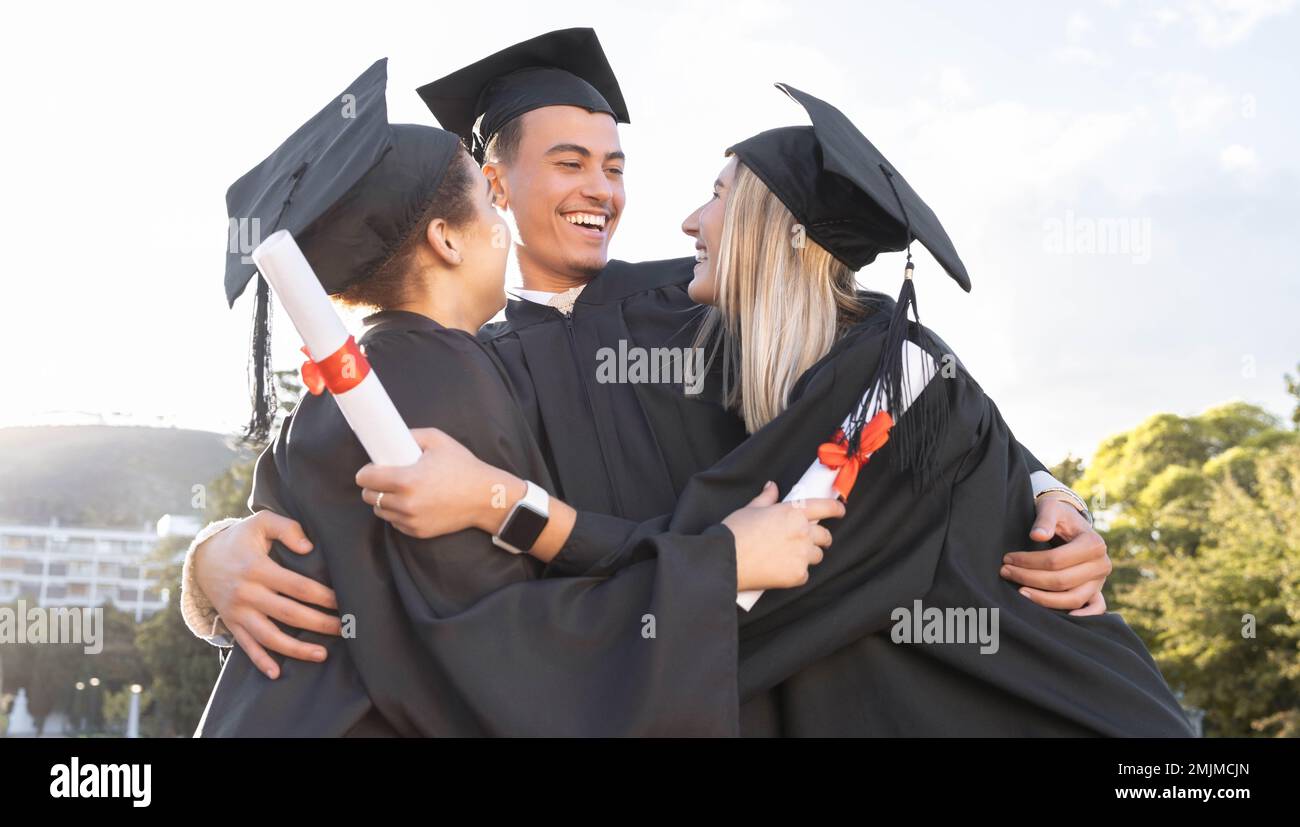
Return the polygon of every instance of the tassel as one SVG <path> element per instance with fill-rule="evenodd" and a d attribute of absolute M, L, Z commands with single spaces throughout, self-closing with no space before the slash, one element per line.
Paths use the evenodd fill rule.
<path fill-rule="evenodd" d="M 868 383 L 870 391 L 861 407 L 855 411 L 846 434 L 850 455 L 859 452 L 859 441 L 868 421 L 868 413 L 874 409 L 889 410 L 895 421 L 886 450 L 894 469 L 911 475 L 915 492 L 921 492 L 937 477 L 937 454 L 939 441 L 946 427 L 948 411 L 947 385 L 937 377 L 927 392 L 913 393 L 922 390 L 930 376 L 909 376 L 903 357 L 904 342 L 911 341 L 932 355 L 939 350 L 937 342 L 920 324 L 910 247 L 912 235 L 905 207 L 894 186 L 891 171 L 880 165 L 902 210 L 907 236 L 907 259 L 902 287 L 887 330 L 879 364 Z M 899 399 L 914 399 L 904 414 L 893 410 Z"/>
<path fill-rule="evenodd" d="M 250 388 L 253 406 L 253 411 L 242 440 L 253 445 L 263 445 L 268 441 L 274 415 L 278 408 L 278 398 L 275 391 L 271 368 L 270 313 L 271 301 L 269 284 L 259 273 L 254 308 L 254 316 L 250 350 Z"/>
<path fill-rule="evenodd" d="M 242 438 L 244 442 L 257 446 L 264 445 L 268 442 L 275 415 L 279 408 L 272 372 L 270 330 L 271 297 L 269 284 L 259 271 L 255 299 L 250 351 L 250 390 L 253 406 L 253 411 Z M 271 233 L 277 231 L 310 162 L 305 159 L 290 176 L 290 187 L 276 217 Z"/>

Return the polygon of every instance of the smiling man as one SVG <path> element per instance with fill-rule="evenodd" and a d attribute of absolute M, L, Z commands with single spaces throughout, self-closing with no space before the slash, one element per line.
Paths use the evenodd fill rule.
<path fill-rule="evenodd" d="M 695 261 L 685 258 L 635 264 L 609 260 L 609 242 L 619 225 L 626 202 L 623 153 L 617 124 L 630 121 L 620 88 L 593 30 L 568 28 L 519 43 L 420 88 L 419 93 L 443 127 L 460 135 L 480 160 L 500 208 L 512 213 L 517 228 L 516 253 L 524 287 L 507 306 L 505 322 L 485 328 L 482 334 L 505 363 L 513 386 L 550 461 L 561 497 L 583 509 L 638 520 L 668 513 L 691 475 L 713 463 L 746 436 L 740 422 L 708 389 L 692 399 L 673 382 L 608 382 L 598 361 L 606 350 L 690 348 L 698 309 L 685 293 Z"/>
<path fill-rule="evenodd" d="M 539 443 L 561 499 L 578 509 L 639 521 L 669 513 L 690 477 L 732 450 L 746 435 L 740 419 L 720 403 L 720 375 L 705 375 L 700 395 L 688 395 L 674 382 L 601 382 L 598 361 L 602 349 L 690 347 L 700 312 L 685 291 L 696 263 L 693 257 L 634 263 L 608 259 L 609 243 L 625 210 L 624 157 L 617 126 L 630 120 L 620 89 L 592 29 L 567 29 L 517 44 L 419 89 L 421 95 L 444 127 L 459 134 L 482 164 L 499 208 L 512 212 L 517 229 L 516 252 L 524 287 L 507 306 L 506 319 L 480 333 L 501 359 L 528 422 Z M 264 512 L 212 537 L 225 523 L 204 530 L 188 560 L 182 607 L 191 628 L 211 641 L 223 621 L 241 626 L 255 649 L 248 654 L 273 678 L 279 668 L 262 647 L 303 660 L 322 656 L 322 651 L 281 632 L 271 619 L 299 628 L 329 628 L 332 618 L 297 601 L 332 607 L 333 595 L 316 583 L 287 572 L 265 557 L 274 539 L 301 553 L 311 548 L 297 524 Z M 1100 588 L 1109 567 L 1104 544 L 1080 512 L 1084 504 L 1027 455 L 1039 499 L 1032 539 L 1042 542 L 1056 535 L 1069 543 L 1051 555 L 1023 551 L 1014 557 L 1003 575 L 1026 587 L 1026 597 L 1053 608 L 1101 612 Z"/>

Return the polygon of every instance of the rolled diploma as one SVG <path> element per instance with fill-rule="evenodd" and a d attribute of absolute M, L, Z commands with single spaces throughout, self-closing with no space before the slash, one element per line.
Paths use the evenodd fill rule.
<path fill-rule="evenodd" d="M 262 242 L 251 254 L 254 263 L 275 292 L 305 344 L 311 359 L 316 362 L 333 354 L 346 343 L 349 335 L 318 279 L 290 233 L 282 228 Z M 373 368 L 359 384 L 343 393 L 333 395 L 347 422 L 374 463 L 382 465 L 410 465 L 419 459 L 421 451 L 381 383 Z"/>
<path fill-rule="evenodd" d="M 909 340 L 905 340 L 903 360 L 905 374 L 910 380 L 914 377 L 924 377 L 922 382 L 910 381 L 903 388 L 906 398 L 901 400 L 895 419 L 901 417 L 937 373 L 937 363 L 927 352 Z M 783 502 L 820 498 L 833 498 L 837 496 L 832 485 L 839 470 L 824 465 L 815 459 L 801 477 L 785 496 Z M 736 603 L 748 612 L 762 595 L 764 590 L 746 590 L 738 593 Z M 867 412 L 867 421 L 879 411 L 878 398 Z M 852 419 L 852 413 L 844 419 L 843 428 L 848 428 Z M 855 410 L 866 404 L 868 388 Z M 891 410 L 887 404 L 884 409 Z"/>

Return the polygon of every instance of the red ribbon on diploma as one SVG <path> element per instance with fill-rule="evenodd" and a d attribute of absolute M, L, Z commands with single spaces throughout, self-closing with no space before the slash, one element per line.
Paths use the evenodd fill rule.
<path fill-rule="evenodd" d="M 890 414 L 884 410 L 877 412 L 861 433 L 858 452 L 852 455 L 848 453 L 847 441 L 842 429 L 838 431 L 833 441 L 821 444 L 818 449 L 818 459 L 824 465 L 833 469 L 839 469 L 832 486 L 842 500 L 846 500 L 855 482 L 861 467 L 866 464 L 872 454 L 879 449 L 888 441 L 889 431 L 894 423 Z"/>
<path fill-rule="evenodd" d="M 357 386 L 370 373 L 370 365 L 353 337 L 349 336 L 346 342 L 336 351 L 320 361 L 312 361 L 308 349 L 304 346 L 301 351 L 309 358 L 302 364 L 300 372 L 305 387 L 312 395 L 320 395 L 326 388 L 333 394 L 341 394 Z"/>

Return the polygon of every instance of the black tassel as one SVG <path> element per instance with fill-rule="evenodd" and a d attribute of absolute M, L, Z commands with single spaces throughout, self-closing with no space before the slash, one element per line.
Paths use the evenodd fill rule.
<path fill-rule="evenodd" d="M 255 297 L 254 316 L 251 338 L 249 371 L 253 411 L 248 425 L 243 436 L 245 442 L 255 445 L 264 445 L 269 439 L 270 431 L 278 405 L 271 367 L 270 314 L 271 303 L 270 288 L 264 277 L 259 274 Z"/>
<path fill-rule="evenodd" d="M 880 165 L 902 210 L 907 236 L 907 259 L 904 282 L 888 326 L 879 363 L 867 385 L 870 391 L 861 408 L 855 411 L 846 434 L 850 454 L 857 454 L 861 434 L 869 420 L 867 413 L 873 409 L 889 410 L 895 421 L 884 449 L 895 469 L 911 475 L 914 488 L 918 492 L 926 489 L 937 476 L 939 441 L 946 429 L 948 412 L 947 386 L 942 375 L 911 375 L 903 358 L 904 343 L 910 340 L 931 356 L 940 350 L 936 341 L 920 324 L 910 248 L 912 235 L 906 210 L 894 186 L 892 172 Z M 898 414 L 898 401 L 904 398 L 914 399 L 904 414 Z M 928 382 L 934 386 L 922 391 Z"/>
<path fill-rule="evenodd" d="M 270 316 L 272 303 L 269 284 L 259 271 L 255 296 L 254 315 L 251 337 L 249 373 L 253 412 L 242 436 L 244 442 L 256 446 L 265 445 L 269 440 L 271 428 L 279 408 L 272 370 Z M 277 214 L 271 233 L 276 232 L 311 161 L 304 160 L 290 176 L 290 188 Z"/>
<path fill-rule="evenodd" d="M 931 335 L 920 325 L 917 310 L 915 286 L 912 277 L 913 266 L 910 260 L 906 266 L 906 276 L 889 324 L 878 365 L 867 386 L 871 390 L 862 407 L 855 411 L 846 434 L 850 453 L 856 454 L 862 432 L 869 420 L 867 413 L 874 409 L 888 410 L 895 419 L 885 451 L 895 469 L 911 475 L 915 490 L 924 490 L 936 478 L 938 441 L 946 427 L 948 411 L 946 384 L 938 374 L 932 378 L 927 374 L 913 375 L 904 359 L 904 343 L 910 340 L 932 355 L 939 348 Z M 899 415 L 897 400 L 913 398 L 912 405 Z M 924 390 L 928 379 L 934 387 Z"/>

